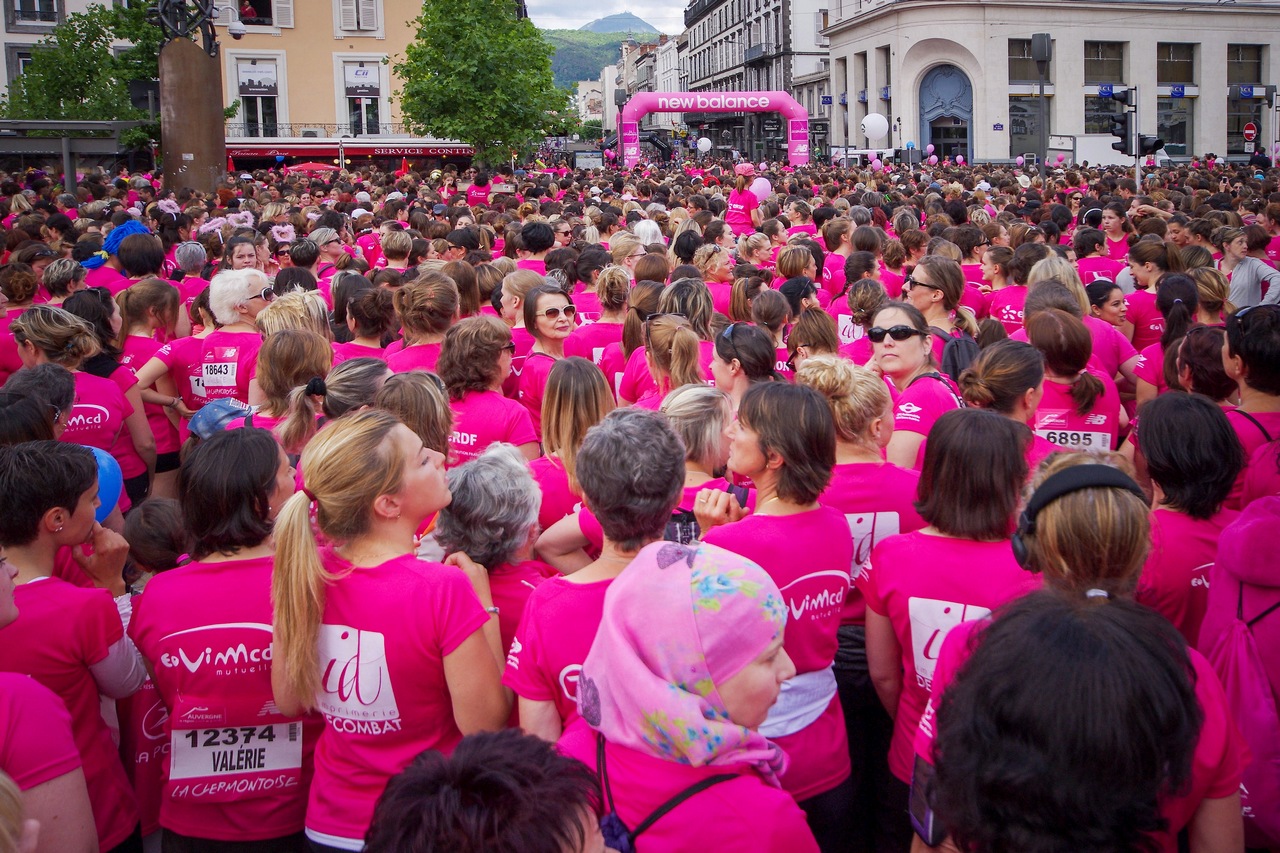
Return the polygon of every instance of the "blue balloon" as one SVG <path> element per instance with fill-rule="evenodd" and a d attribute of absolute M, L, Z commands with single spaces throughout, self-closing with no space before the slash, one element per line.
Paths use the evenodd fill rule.
<path fill-rule="evenodd" d="M 283 163 L 285 159 L 285 155 L 276 155 L 276 159 L 275 157 L 277 163 Z"/>
<path fill-rule="evenodd" d="M 95 513 L 95 518 L 98 523 L 103 523 L 117 506 L 123 487 L 122 471 L 117 461 L 108 453 L 98 448 L 89 447 L 95 457 L 98 469 L 98 496 L 100 504 Z"/>
<path fill-rule="evenodd" d="M 906 148 L 909 149 L 913 149 L 916 147 L 914 141 L 907 141 L 906 144 Z"/>

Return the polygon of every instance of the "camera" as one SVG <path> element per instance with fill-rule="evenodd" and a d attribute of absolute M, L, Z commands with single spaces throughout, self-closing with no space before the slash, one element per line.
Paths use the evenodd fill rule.
<path fill-rule="evenodd" d="M 228 26 L 228 32 L 234 40 L 238 40 L 242 39 L 246 32 L 246 28 L 243 22 L 239 20 L 232 20 Z"/>

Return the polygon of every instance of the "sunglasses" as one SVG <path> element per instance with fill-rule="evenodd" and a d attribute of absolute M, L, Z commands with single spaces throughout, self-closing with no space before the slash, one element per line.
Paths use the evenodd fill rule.
<path fill-rule="evenodd" d="M 896 341 L 901 342 L 917 336 L 923 337 L 929 334 L 905 325 L 898 325 L 887 329 L 877 326 L 867 330 L 867 337 L 874 343 L 882 343 L 887 336 Z"/>
<path fill-rule="evenodd" d="M 736 349 L 733 338 L 733 333 L 736 327 L 739 323 L 735 322 L 726 327 L 720 336 L 728 345 L 732 353 L 730 361 L 737 360 L 741 362 Z"/>
<path fill-rule="evenodd" d="M 248 297 L 249 300 L 255 299 L 259 299 L 269 303 L 274 301 L 276 297 L 274 290 L 269 286 L 262 289 L 263 290 Z"/>
<path fill-rule="evenodd" d="M 565 317 L 570 318 L 574 316 L 576 312 L 576 307 L 571 304 L 561 307 L 551 307 L 540 312 L 536 315 L 550 319 L 558 319 L 563 312 Z"/>
<path fill-rule="evenodd" d="M 512 342 L 501 347 L 501 351 L 505 351 L 514 354 L 516 350 L 516 345 Z"/>
<path fill-rule="evenodd" d="M 332 239 L 322 244 L 324 246 L 342 242 L 340 239 Z"/>
<path fill-rule="evenodd" d="M 920 286 L 926 287 L 935 290 L 941 290 L 941 288 L 935 285 L 915 279 L 912 275 L 907 275 L 904 282 L 907 290 L 911 290 L 915 287 Z"/>

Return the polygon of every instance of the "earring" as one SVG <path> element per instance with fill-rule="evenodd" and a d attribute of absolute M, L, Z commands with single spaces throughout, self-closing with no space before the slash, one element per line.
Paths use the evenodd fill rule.
<path fill-rule="evenodd" d="M 55 532 L 61 532 L 64 528 L 61 524 L 55 530 Z"/>

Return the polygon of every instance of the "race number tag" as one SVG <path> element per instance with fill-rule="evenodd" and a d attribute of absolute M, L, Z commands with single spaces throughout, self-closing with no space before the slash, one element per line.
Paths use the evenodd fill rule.
<path fill-rule="evenodd" d="M 1037 429 L 1035 434 L 1056 445 L 1071 450 L 1091 450 L 1110 451 L 1111 435 L 1105 432 L 1093 432 L 1073 430 L 1053 429 Z"/>
<path fill-rule="evenodd" d="M 302 762 L 302 726 L 298 721 L 265 725 L 199 729 L 173 729 L 171 741 L 170 780 L 224 778 L 262 772 L 300 770 Z"/>
<path fill-rule="evenodd" d="M 220 388 L 237 387 L 238 362 L 231 362 L 207 362 L 202 365 L 202 379 L 204 388 Z"/>

